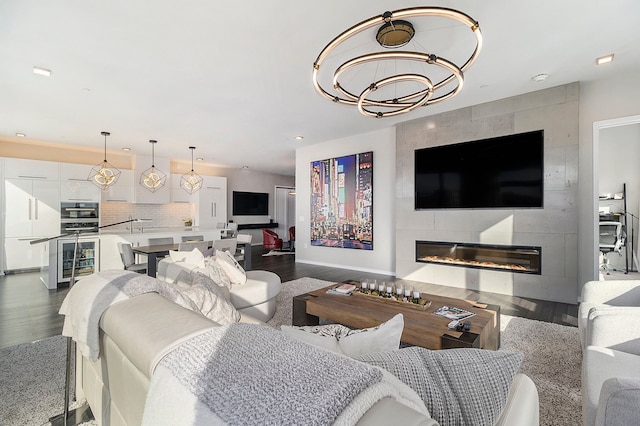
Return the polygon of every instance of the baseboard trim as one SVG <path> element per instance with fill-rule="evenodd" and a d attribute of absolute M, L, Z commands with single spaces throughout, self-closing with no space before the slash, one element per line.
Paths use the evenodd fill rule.
<path fill-rule="evenodd" d="M 301 263 L 314 265 L 321 266 L 331 267 L 341 269 L 353 270 L 370 273 L 384 275 L 389 275 L 395 277 L 395 271 L 388 271 L 373 269 L 342 265 L 338 264 L 329 263 L 304 260 L 296 258 L 296 263 Z"/>

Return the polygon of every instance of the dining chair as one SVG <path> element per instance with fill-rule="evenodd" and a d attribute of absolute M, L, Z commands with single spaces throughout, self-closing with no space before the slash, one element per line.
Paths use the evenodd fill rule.
<path fill-rule="evenodd" d="M 209 242 L 201 241 L 190 241 L 188 242 L 180 242 L 178 246 L 178 251 L 191 251 L 195 248 L 199 249 L 202 253 L 203 253 L 208 250 L 209 246 Z"/>
<path fill-rule="evenodd" d="M 146 273 L 148 265 L 147 263 L 135 263 L 135 255 L 132 249 L 132 244 L 128 243 L 122 243 L 120 246 L 121 253 L 121 257 L 125 270 L 127 270 L 139 273 Z"/>
<path fill-rule="evenodd" d="M 149 238 L 149 244 L 150 246 L 157 245 L 163 245 L 174 244 L 174 242 L 173 237 L 162 237 L 160 238 Z"/>
<path fill-rule="evenodd" d="M 183 242 L 204 241 L 204 236 L 202 235 L 189 235 L 185 236 L 182 236 L 181 239 L 182 243 Z"/>

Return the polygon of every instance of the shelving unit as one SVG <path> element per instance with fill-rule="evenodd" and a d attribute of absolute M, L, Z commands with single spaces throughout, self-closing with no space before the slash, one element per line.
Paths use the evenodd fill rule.
<path fill-rule="evenodd" d="M 633 224 L 631 227 L 631 235 L 629 235 L 627 219 L 628 212 L 627 208 L 626 183 L 623 183 L 622 193 L 615 193 L 607 197 L 600 197 L 599 200 L 600 203 L 606 202 L 610 204 L 615 203 L 614 206 L 620 203 L 620 212 L 599 213 L 599 217 L 600 221 L 617 221 L 622 223 L 623 227 L 623 232 L 627 233 L 624 245 L 625 269 L 625 274 L 629 272 L 629 252 L 628 254 L 629 247 L 633 247 L 634 241 L 634 233 Z M 626 243 L 630 237 L 630 244 Z M 617 194 L 621 194 L 621 197 L 616 197 Z"/>

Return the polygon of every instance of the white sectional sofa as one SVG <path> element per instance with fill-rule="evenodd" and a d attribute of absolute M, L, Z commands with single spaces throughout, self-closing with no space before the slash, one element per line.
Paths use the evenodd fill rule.
<path fill-rule="evenodd" d="M 99 425 L 109 426 L 142 425 L 149 398 L 158 382 L 158 369 L 164 369 L 164 358 L 173 356 L 174 351 L 180 351 L 184 344 L 208 333 L 224 330 L 219 324 L 154 292 L 148 292 L 119 301 L 106 307 L 99 320 L 99 355 L 93 360 L 78 353 L 76 373 L 77 399 L 86 398 Z M 362 414 L 342 423 L 373 426 L 390 424 L 434 426 L 438 423 L 419 407 L 411 408 L 412 392 L 377 397 L 360 410 Z M 502 411 L 494 424 L 504 426 L 538 426 L 538 397 L 535 385 L 526 375 L 516 374 L 511 383 Z M 170 408 L 180 420 L 177 424 L 171 420 L 151 423 L 155 426 L 162 424 L 206 425 L 218 423 L 205 420 L 203 412 L 194 413 L 190 404 L 181 404 L 174 399 L 178 393 L 175 388 L 162 382 L 161 387 L 173 404 Z M 317 363 L 325 351 L 306 345 L 263 325 L 243 313 L 241 321 L 255 324 L 246 327 L 268 328 L 270 333 L 277 333 L 279 341 L 291 343 L 291 347 L 306 353 L 301 362 Z M 95 288 L 100 282 L 100 273 L 78 281 L 67 297 L 83 288 Z M 262 375 L 269 364 L 270 358 L 247 364 L 251 375 Z M 275 390 L 280 386 L 288 386 L 288 381 L 296 379 L 289 374 L 283 374 L 281 378 L 272 383 Z M 347 366 L 361 362 L 336 354 L 333 361 L 339 363 L 341 358 Z M 257 351 L 259 343 L 251 340 L 251 349 L 245 353 L 245 358 Z M 291 352 L 282 349 L 282 355 L 288 360 L 298 359 Z M 306 403 L 313 404 L 315 400 L 309 395 L 304 394 Z M 281 406 L 288 401 L 275 401 L 271 406 Z M 86 299 L 76 298 L 84 304 Z M 104 291 L 89 290 L 100 294 Z M 235 371 L 230 367 L 224 371 Z M 266 402 L 254 400 L 256 404 Z"/>

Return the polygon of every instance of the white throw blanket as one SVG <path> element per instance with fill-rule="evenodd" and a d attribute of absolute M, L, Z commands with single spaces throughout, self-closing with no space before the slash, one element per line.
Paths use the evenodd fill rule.
<path fill-rule="evenodd" d="M 389 373 L 341 355 L 306 344 L 266 326 L 246 324 L 234 324 L 218 327 L 187 341 L 163 358 L 152 377 L 144 411 L 143 425 L 296 425 L 353 425 L 380 399 L 390 397 L 428 416 L 428 412 L 419 396 Z"/>
<path fill-rule="evenodd" d="M 100 272 L 79 280 L 71 289 L 62 303 L 59 313 L 65 316 L 62 334 L 72 338 L 76 343 L 83 356 L 95 361 L 99 355 L 99 321 L 104 311 L 113 304 L 144 293 L 155 292 L 185 307 L 198 311 L 197 307 L 187 298 L 182 296 L 178 290 L 172 287 L 167 283 L 145 275 L 122 270 L 110 270 Z"/>

